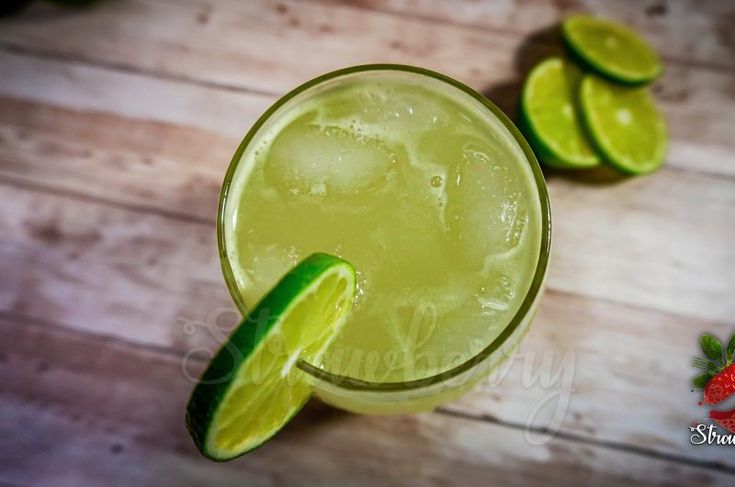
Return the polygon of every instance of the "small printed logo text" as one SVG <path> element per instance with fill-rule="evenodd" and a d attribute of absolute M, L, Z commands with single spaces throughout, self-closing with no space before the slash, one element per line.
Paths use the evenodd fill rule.
<path fill-rule="evenodd" d="M 717 431 L 718 428 L 713 425 L 699 424 L 695 426 L 690 426 L 690 431 L 692 434 L 690 437 L 690 442 L 694 445 L 701 445 L 705 444 L 710 445 L 735 445 L 735 434 L 722 434 Z"/>

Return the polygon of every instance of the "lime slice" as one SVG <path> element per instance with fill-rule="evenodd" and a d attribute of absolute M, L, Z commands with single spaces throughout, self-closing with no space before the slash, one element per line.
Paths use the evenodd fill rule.
<path fill-rule="evenodd" d="M 631 174 L 642 174 L 654 171 L 662 164 L 665 155 L 667 142 L 665 122 L 647 88 L 643 87 L 634 88 L 621 86 L 592 75 L 588 75 L 583 78 L 580 88 L 580 100 L 583 116 L 593 141 L 605 160 L 622 171 Z"/>
<path fill-rule="evenodd" d="M 620 24 L 598 18 L 580 15 L 567 18 L 562 25 L 562 33 L 565 40 L 571 50 L 596 71 L 619 82 L 630 84 L 636 84 L 651 81 L 660 75 L 662 71 L 662 65 L 658 56 L 648 43 L 628 28 Z"/>
<path fill-rule="evenodd" d="M 521 99 L 522 125 L 531 144 L 542 162 L 548 166 L 564 168 L 589 168 L 597 165 L 601 162 L 587 139 L 577 107 L 576 95 L 581 73 L 573 64 L 556 57 L 552 57 L 543 61 L 532 70 L 525 83 Z"/>
<path fill-rule="evenodd" d="M 186 425 L 197 447 L 208 458 L 219 461 L 228 460 L 245 453 L 262 444 L 284 426 L 309 399 L 311 388 L 296 365 L 298 359 L 317 364 L 321 356 L 345 322 L 355 295 L 355 272 L 350 264 L 336 257 L 324 254 L 314 254 L 296 266 L 273 288 L 241 323 L 214 357 L 194 390 L 187 406 Z"/>

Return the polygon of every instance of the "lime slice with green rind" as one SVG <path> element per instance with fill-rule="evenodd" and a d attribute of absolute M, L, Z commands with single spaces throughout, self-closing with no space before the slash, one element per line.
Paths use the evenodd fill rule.
<path fill-rule="evenodd" d="M 603 156 L 604 160 L 624 172 L 633 175 L 649 173 L 660 167 L 665 157 L 667 141 L 665 122 L 648 89 L 644 87 L 631 88 L 612 83 L 594 75 L 585 75 L 580 86 L 580 103 L 584 120 L 595 146 Z"/>
<path fill-rule="evenodd" d="M 214 357 L 195 388 L 187 406 L 186 425 L 196 445 L 204 456 L 217 461 L 228 460 L 252 450 L 274 435 L 297 413 L 310 397 L 311 388 L 296 363 L 300 360 L 318 364 L 321 356 L 345 323 L 355 296 L 355 271 L 347 261 L 325 254 L 314 254 L 293 268 L 262 300 L 242 322 Z"/>
<path fill-rule="evenodd" d="M 583 74 L 573 64 L 558 57 L 552 57 L 541 62 L 531 71 L 524 85 L 521 102 L 522 127 L 540 160 L 548 166 L 570 169 L 580 169 L 593 167 L 599 164 L 600 160 L 595 151 L 588 141 L 577 107 L 577 88 Z"/>
<path fill-rule="evenodd" d="M 628 84 L 637 84 L 652 81 L 660 75 L 663 69 L 660 58 L 648 43 L 634 32 L 623 25 L 611 21 L 589 16 L 578 15 L 567 18 L 562 25 L 563 38 L 572 51 L 595 71 L 616 81 Z"/>

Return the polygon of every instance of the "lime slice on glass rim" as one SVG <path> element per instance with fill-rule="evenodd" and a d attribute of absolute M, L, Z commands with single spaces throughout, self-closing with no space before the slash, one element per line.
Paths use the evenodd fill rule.
<path fill-rule="evenodd" d="M 595 151 L 588 141 L 577 107 L 577 90 L 582 74 L 577 67 L 559 57 L 552 57 L 541 62 L 530 73 L 524 85 L 521 101 L 521 112 L 522 126 L 539 158 L 547 166 L 571 169 L 591 168 L 600 164 L 600 160 Z"/>
<path fill-rule="evenodd" d="M 618 82 L 629 84 L 638 84 L 651 81 L 660 75 L 663 68 L 659 57 L 647 42 L 627 27 L 614 22 L 584 15 L 578 15 L 567 18 L 562 24 L 562 36 L 574 54 L 595 71 Z"/>
<path fill-rule="evenodd" d="M 643 87 L 633 88 L 617 85 L 594 75 L 585 75 L 580 86 L 580 103 L 584 120 L 595 146 L 603 156 L 604 160 L 623 172 L 634 175 L 649 173 L 659 168 L 665 157 L 667 141 L 666 129 L 664 120 L 647 88 Z"/>
<path fill-rule="evenodd" d="M 314 254 L 303 261 L 286 274 L 241 323 L 211 361 L 192 394 L 186 409 L 186 426 L 196 445 L 204 456 L 217 461 L 229 460 L 256 448 L 275 434 L 297 413 L 310 397 L 311 388 L 296 365 L 298 359 L 316 363 L 345 323 L 355 296 L 355 271 L 347 261 L 325 254 Z"/>

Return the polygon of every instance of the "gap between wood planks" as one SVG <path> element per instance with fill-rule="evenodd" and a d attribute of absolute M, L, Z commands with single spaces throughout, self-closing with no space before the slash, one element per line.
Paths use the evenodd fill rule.
<path fill-rule="evenodd" d="M 710 471 L 714 470 L 723 474 L 735 475 L 735 468 L 716 461 L 701 460 L 681 455 L 660 452 L 631 444 L 607 440 L 597 440 L 560 430 L 554 432 L 544 427 L 531 427 L 518 423 L 505 420 L 501 420 L 485 414 L 473 414 L 453 409 L 449 406 L 440 406 L 432 412 L 463 420 L 484 422 L 519 431 L 526 431 L 544 435 L 549 434 L 555 438 L 615 451 L 681 464 Z M 106 346 L 117 347 L 129 350 L 144 350 L 152 354 L 171 358 L 180 359 L 184 358 L 184 354 L 172 348 L 134 342 L 115 336 L 98 334 L 74 328 L 59 322 L 0 310 L 0 319 L 16 320 L 31 326 L 69 334 L 87 340 L 97 340 Z M 203 365 L 207 361 L 192 355 L 188 358 Z M 5 487 L 1 480 L 0 487 Z"/>
<path fill-rule="evenodd" d="M 20 189 L 38 193 L 55 195 L 56 196 L 73 198 L 79 201 L 91 203 L 138 213 L 157 215 L 165 218 L 212 227 L 216 226 L 216 220 L 197 216 L 191 214 L 174 211 L 152 206 L 125 202 L 93 195 L 63 188 L 40 184 L 35 182 L 23 181 L 4 175 L 0 175 L 0 183 Z"/>
<path fill-rule="evenodd" d="M 186 213 L 174 211 L 154 206 L 125 202 L 114 199 L 106 198 L 77 191 L 28 181 L 20 180 L 10 176 L 0 174 L 0 183 L 17 188 L 38 193 L 45 193 L 65 197 L 70 197 L 80 201 L 92 203 L 139 213 L 151 214 L 175 220 L 209 226 L 216 226 L 216 218 L 206 218 Z M 685 174 L 692 174 L 720 180 L 725 179 L 735 181 L 735 175 L 725 175 L 707 171 L 694 170 L 689 168 L 670 167 L 663 170 Z M 615 301 L 616 304 L 624 304 Z"/>
<path fill-rule="evenodd" d="M 110 63 L 103 60 L 98 61 L 82 56 L 77 57 L 60 54 L 51 54 L 42 49 L 30 50 L 7 43 L 8 51 L 30 57 L 61 60 L 65 62 L 96 66 L 109 70 L 136 74 L 166 80 L 228 91 L 243 93 L 252 93 L 274 97 L 280 94 L 241 86 L 204 80 L 181 75 L 162 73 L 143 69 L 123 63 Z M 215 220 L 190 215 L 174 211 L 130 203 L 125 203 L 102 197 L 97 197 L 78 192 L 44 186 L 43 184 L 22 182 L 8 179 L 8 184 L 37 191 L 68 196 L 87 201 L 138 212 L 157 214 L 169 218 L 212 226 Z M 662 454 L 624 443 L 590 440 L 576 434 L 560 432 L 559 436 L 591 444 L 598 444 L 612 448 L 664 459 L 685 459 L 681 462 L 697 466 L 711 466 L 711 463 L 703 460 L 695 460 L 673 454 Z M 470 419 L 486 421 L 513 428 L 522 428 L 522 425 L 450 410 L 440 412 Z M 670 167 L 669 171 L 697 174 L 721 178 L 719 174 L 703 171 Z M 119 341 L 131 347 L 137 346 L 134 343 L 116 338 L 110 338 L 111 343 Z M 179 353 L 161 346 L 158 352 L 170 353 L 179 358 Z M 735 469 L 724 466 L 718 469 L 732 474 Z M 504 32 L 499 29 L 488 28 L 487 31 Z M 427 19 L 434 23 L 441 24 L 441 20 Z M 485 29 L 470 25 L 470 29 L 486 30 Z M 106 337 L 92 333 L 83 333 L 92 336 Z M 70 330 L 64 324 L 57 324 L 64 329 Z M 684 65 L 696 66 L 695 63 L 688 62 Z M 465 26 L 457 21 L 450 24 Z M 394 12 L 386 12 L 395 15 L 406 15 Z M 628 304 L 612 301 L 617 304 L 627 305 Z M 729 179 L 735 176 L 725 176 Z M 718 464 L 714 461 L 715 469 Z M 509 37 L 514 34 L 508 32 Z"/>
<path fill-rule="evenodd" d="M 131 203 L 89 194 L 78 191 L 16 179 L 14 177 L 0 174 L 0 185 L 5 185 L 26 191 L 41 194 L 48 194 L 60 197 L 67 197 L 79 201 L 141 214 L 150 214 L 177 221 L 199 225 L 210 228 L 214 233 L 216 225 L 216 218 L 207 218 L 148 205 Z M 615 306 L 626 307 L 656 311 L 661 311 L 656 308 L 651 308 L 615 299 L 593 296 L 565 290 L 555 289 L 547 284 L 545 293 L 555 293 L 568 295 L 585 299 L 609 303 Z M 703 175 L 698 171 L 677 168 L 665 170 Z M 724 178 L 735 181 L 735 176 L 712 175 L 708 174 L 704 176 L 719 179 Z M 684 317 L 689 315 L 670 311 L 665 312 Z"/>
<path fill-rule="evenodd" d="M 554 437 L 567 440 L 625 452 L 638 455 L 689 465 L 695 467 L 718 471 L 735 475 L 735 468 L 716 461 L 709 461 L 696 459 L 682 455 L 660 452 L 632 444 L 606 440 L 595 440 L 581 435 L 560 430 L 554 432 L 545 427 L 529 426 L 518 423 L 480 415 L 475 415 L 461 411 L 452 409 L 446 406 L 440 406 L 435 412 L 455 417 L 471 420 L 479 420 L 489 422 L 501 426 L 522 431 L 526 430 L 533 433 L 544 435 L 550 434 Z"/>
<path fill-rule="evenodd" d="M 230 84 L 176 74 L 160 72 L 147 69 L 127 63 L 105 61 L 81 55 L 70 55 L 51 51 L 46 49 L 30 48 L 10 42 L 0 41 L 0 51 L 8 53 L 42 60 L 57 61 L 84 66 L 99 68 L 126 74 L 138 75 L 159 80 L 169 81 L 237 93 L 245 93 L 277 98 L 284 93 L 272 92 L 256 88 Z"/>
<path fill-rule="evenodd" d="M 60 62 L 87 68 L 94 68 L 109 72 L 139 76 L 150 79 L 170 82 L 235 93 L 256 95 L 276 99 L 286 92 L 269 91 L 251 87 L 224 83 L 177 74 L 166 73 L 147 69 L 121 62 L 107 62 L 85 56 L 64 54 L 51 51 L 46 49 L 28 48 L 12 43 L 0 41 L 0 52 L 43 61 Z M 719 179 L 723 178 L 735 181 L 735 174 L 723 174 L 716 171 L 666 165 L 664 170 L 687 174 L 696 174 Z M 143 205 L 119 204 L 123 208 L 135 208 L 139 211 L 147 211 L 188 221 L 210 222 L 203 219 Z M 111 204 L 117 204 L 112 200 L 104 200 L 100 198 L 90 197 L 89 201 L 107 201 Z M 0 181 L 12 181 L 0 177 Z M 63 192 L 59 194 L 72 194 Z M 53 192 L 52 187 L 48 190 Z"/>
<path fill-rule="evenodd" d="M 349 2 L 345 7 L 362 11 L 378 13 L 408 20 L 418 20 L 430 24 L 460 28 L 477 32 L 490 32 L 513 39 L 530 37 L 529 34 L 511 29 L 492 26 L 480 26 L 447 18 L 441 19 L 423 14 L 410 13 L 373 6 L 360 2 Z M 660 54 L 661 58 L 667 63 L 682 66 L 724 73 L 735 72 L 735 63 L 730 67 L 707 62 L 681 58 L 675 56 Z M 333 6 L 334 2 L 327 0 L 311 0 L 311 3 L 322 5 Z M 528 38 L 531 44 L 541 46 L 550 46 L 550 43 Z"/>
<path fill-rule="evenodd" d="M 178 82 L 239 93 L 247 93 L 275 97 L 280 97 L 283 93 L 276 91 L 270 91 L 252 87 L 207 80 L 178 74 L 166 73 L 147 69 L 127 63 L 106 61 L 77 54 L 71 55 L 55 52 L 40 48 L 30 48 L 12 42 L 0 41 L 0 50 L 8 53 L 50 60 L 60 61 L 102 68 L 124 73 L 141 75 L 162 80 Z M 422 15 L 410 16 L 404 13 L 352 4 L 348 7 L 358 10 L 371 11 L 406 19 L 416 19 L 432 24 L 460 27 L 465 29 L 500 34 L 514 40 L 525 35 L 508 30 L 490 27 L 481 27 L 448 20 L 441 20 Z M 732 69 L 699 61 L 688 60 L 662 55 L 662 59 L 668 63 L 684 67 L 690 67 L 722 73 L 728 73 L 735 72 L 735 63 Z M 549 47 L 555 45 L 541 40 L 529 39 L 530 44 L 543 47 Z M 313 3 L 326 4 L 318 0 Z"/>

